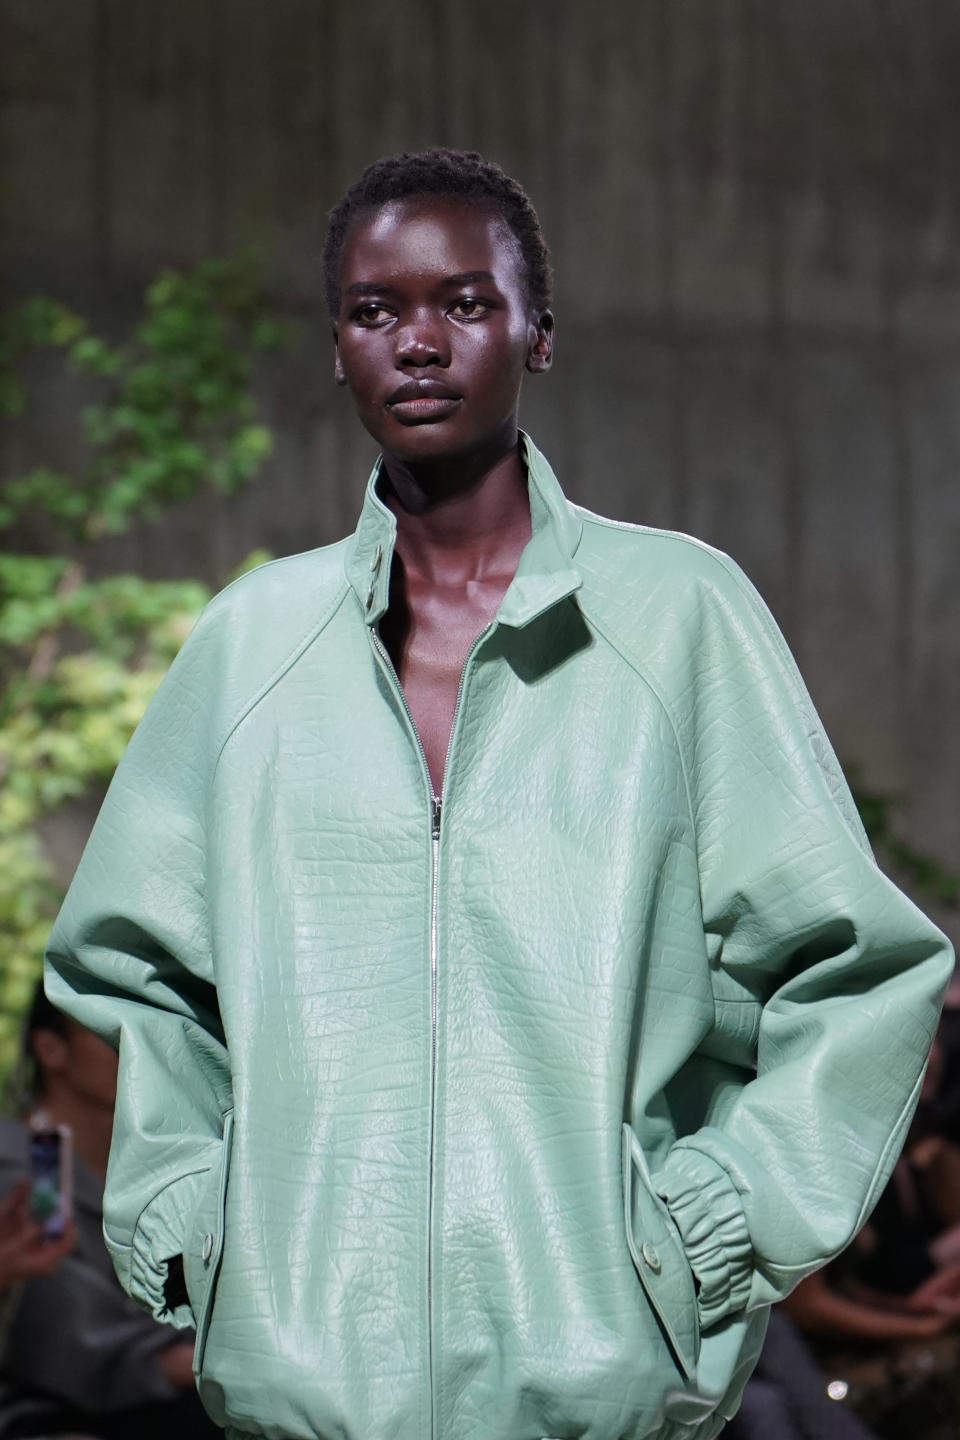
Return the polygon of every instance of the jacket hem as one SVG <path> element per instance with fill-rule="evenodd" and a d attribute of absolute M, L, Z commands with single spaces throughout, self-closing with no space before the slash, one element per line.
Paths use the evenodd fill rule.
<path fill-rule="evenodd" d="M 705 1420 L 692 1425 L 674 1421 L 667 1420 L 658 1428 L 645 1434 L 641 1440 L 717 1440 L 722 1434 L 727 1421 L 716 1415 L 712 1415 Z M 224 1440 L 263 1440 L 264 1432 L 260 1430 L 248 1430 L 227 1426 L 224 1430 Z M 549 1436 L 542 1440 L 550 1440 Z M 324 1436 L 317 1439 L 324 1440 Z"/>

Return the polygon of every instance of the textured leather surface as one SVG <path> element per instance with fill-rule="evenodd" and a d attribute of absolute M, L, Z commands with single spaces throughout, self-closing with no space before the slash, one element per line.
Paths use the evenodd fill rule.
<path fill-rule="evenodd" d="M 527 443 L 534 534 L 497 618 L 466 668 L 445 783 L 436 890 L 436 991 L 431 972 L 433 857 L 429 785 L 415 734 L 371 629 L 385 608 L 395 522 L 370 487 L 355 537 L 247 574 L 211 603 L 172 669 L 122 761 L 50 944 L 48 986 L 56 1002 L 120 1045 L 121 1083 L 105 1210 L 107 1236 L 123 1283 L 160 1315 L 168 1257 L 181 1252 L 191 1303 L 167 1319 L 200 1322 L 201 1395 L 230 1433 L 293 1440 L 710 1439 L 733 1409 L 762 1339 L 767 1305 L 850 1240 L 889 1171 L 908 1122 L 951 961 L 946 941 L 876 869 L 830 748 L 780 636 L 756 594 L 729 559 L 686 537 L 613 524 L 567 505 L 544 459 Z"/>

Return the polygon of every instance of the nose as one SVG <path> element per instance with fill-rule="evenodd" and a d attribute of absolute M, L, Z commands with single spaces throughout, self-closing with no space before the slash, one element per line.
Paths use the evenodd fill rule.
<path fill-rule="evenodd" d="M 449 345 L 441 317 L 425 311 L 420 311 L 396 330 L 395 364 L 397 369 L 419 369 L 434 365 L 444 367 L 450 364 Z"/>

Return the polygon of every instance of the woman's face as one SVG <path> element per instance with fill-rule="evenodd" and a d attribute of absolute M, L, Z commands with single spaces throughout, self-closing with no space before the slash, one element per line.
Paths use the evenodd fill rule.
<path fill-rule="evenodd" d="M 341 300 L 337 326 L 336 379 L 349 388 L 361 422 L 384 450 L 409 464 L 471 457 L 515 441 L 520 386 L 525 371 L 549 368 L 553 318 L 531 307 L 520 245 L 496 210 L 451 197 L 421 196 L 389 203 L 356 220 L 345 237 L 341 267 Z"/>
<path fill-rule="evenodd" d="M 116 1101 L 118 1060 L 116 1053 L 105 1041 L 72 1020 L 67 1020 L 67 1033 L 63 1036 L 51 1030 L 37 1030 L 33 1037 L 33 1047 L 45 1092 L 60 1088 L 89 1105 L 112 1109 Z"/>

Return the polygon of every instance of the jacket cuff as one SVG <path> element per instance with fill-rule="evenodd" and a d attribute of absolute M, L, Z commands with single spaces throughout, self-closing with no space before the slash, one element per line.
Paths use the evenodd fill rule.
<path fill-rule="evenodd" d="M 193 1327 L 195 1323 L 192 1307 L 186 1299 L 171 1307 L 167 1293 L 168 1261 L 184 1253 L 186 1241 L 185 1227 L 194 1214 L 210 1172 L 206 1168 L 177 1178 L 157 1194 L 141 1213 L 133 1237 L 126 1282 L 131 1296 L 160 1320 L 177 1328 Z"/>
<path fill-rule="evenodd" d="M 668 1207 L 679 1230 L 690 1266 L 698 1285 L 698 1305 L 703 1330 L 732 1314 L 745 1309 L 752 1285 L 753 1252 L 740 1197 L 726 1172 L 714 1160 L 694 1149 L 676 1145 L 670 1153 L 663 1170 L 654 1178 L 655 1188 Z"/>

